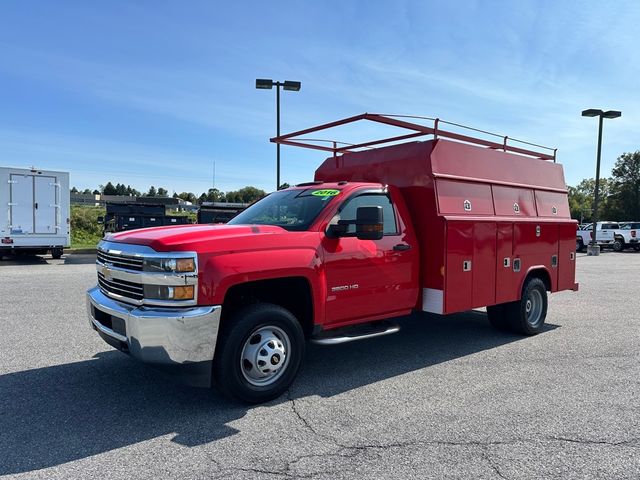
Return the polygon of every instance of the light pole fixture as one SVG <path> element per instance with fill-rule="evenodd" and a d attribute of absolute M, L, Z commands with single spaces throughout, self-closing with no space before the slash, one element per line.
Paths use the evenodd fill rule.
<path fill-rule="evenodd" d="M 599 109 L 588 109 L 581 112 L 583 117 L 599 117 L 599 125 L 597 151 L 596 172 L 595 184 L 594 201 L 592 220 L 593 235 L 592 236 L 591 246 L 595 248 L 597 244 L 596 233 L 599 197 L 599 189 L 600 171 L 601 155 L 603 118 L 614 119 L 621 116 L 621 111 L 610 110 L 606 111 Z"/>
<path fill-rule="evenodd" d="M 297 81 L 288 81 L 281 82 L 270 79 L 256 79 L 256 89 L 272 89 L 275 85 L 276 89 L 276 136 L 280 137 L 280 88 L 289 91 L 299 91 L 301 87 L 301 82 Z M 276 143 L 277 152 L 276 179 L 276 190 L 280 189 L 280 144 Z"/>

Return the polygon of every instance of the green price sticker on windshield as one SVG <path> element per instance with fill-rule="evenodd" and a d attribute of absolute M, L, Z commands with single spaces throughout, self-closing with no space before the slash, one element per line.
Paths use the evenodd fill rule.
<path fill-rule="evenodd" d="M 329 189 L 326 189 L 322 190 L 317 190 L 312 192 L 312 195 L 316 196 L 327 197 L 335 196 L 339 194 L 341 190 Z"/>

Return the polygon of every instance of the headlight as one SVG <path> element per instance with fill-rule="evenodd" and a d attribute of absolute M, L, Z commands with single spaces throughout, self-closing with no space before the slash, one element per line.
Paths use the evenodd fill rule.
<path fill-rule="evenodd" d="M 196 269 L 195 258 L 160 258 L 148 257 L 144 259 L 143 270 L 151 272 L 179 272 L 184 273 L 191 272 L 195 272 Z"/>
<path fill-rule="evenodd" d="M 144 285 L 144 297 L 149 299 L 166 300 L 190 300 L 194 299 L 195 288 L 193 285 L 181 286 L 171 286 L 149 285 Z"/>

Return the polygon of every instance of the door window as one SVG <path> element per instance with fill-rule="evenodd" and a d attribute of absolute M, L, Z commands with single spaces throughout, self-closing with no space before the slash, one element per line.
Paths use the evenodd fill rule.
<path fill-rule="evenodd" d="M 383 213 L 383 220 L 384 224 L 383 231 L 384 235 L 396 235 L 398 234 L 394 208 L 388 196 L 383 194 L 365 194 L 347 200 L 338 213 L 332 220 L 332 224 L 336 223 L 340 220 L 345 220 L 356 221 L 356 208 L 368 206 L 378 206 L 382 207 Z M 353 224 L 347 226 L 347 234 L 355 234 L 357 227 Z"/>

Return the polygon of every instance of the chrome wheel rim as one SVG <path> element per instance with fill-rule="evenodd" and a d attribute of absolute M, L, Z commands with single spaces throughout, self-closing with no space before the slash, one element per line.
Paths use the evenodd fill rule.
<path fill-rule="evenodd" d="M 525 308 L 526 320 L 531 326 L 535 328 L 539 326 L 542 321 L 543 303 L 543 297 L 539 289 L 530 291 L 525 303 Z"/>
<path fill-rule="evenodd" d="M 291 347 L 289 336 L 281 328 L 274 326 L 262 326 L 255 329 L 247 338 L 243 347 L 240 359 L 240 367 L 245 380 L 255 386 L 269 386 L 279 379 L 286 370 L 289 363 L 289 354 Z"/>

